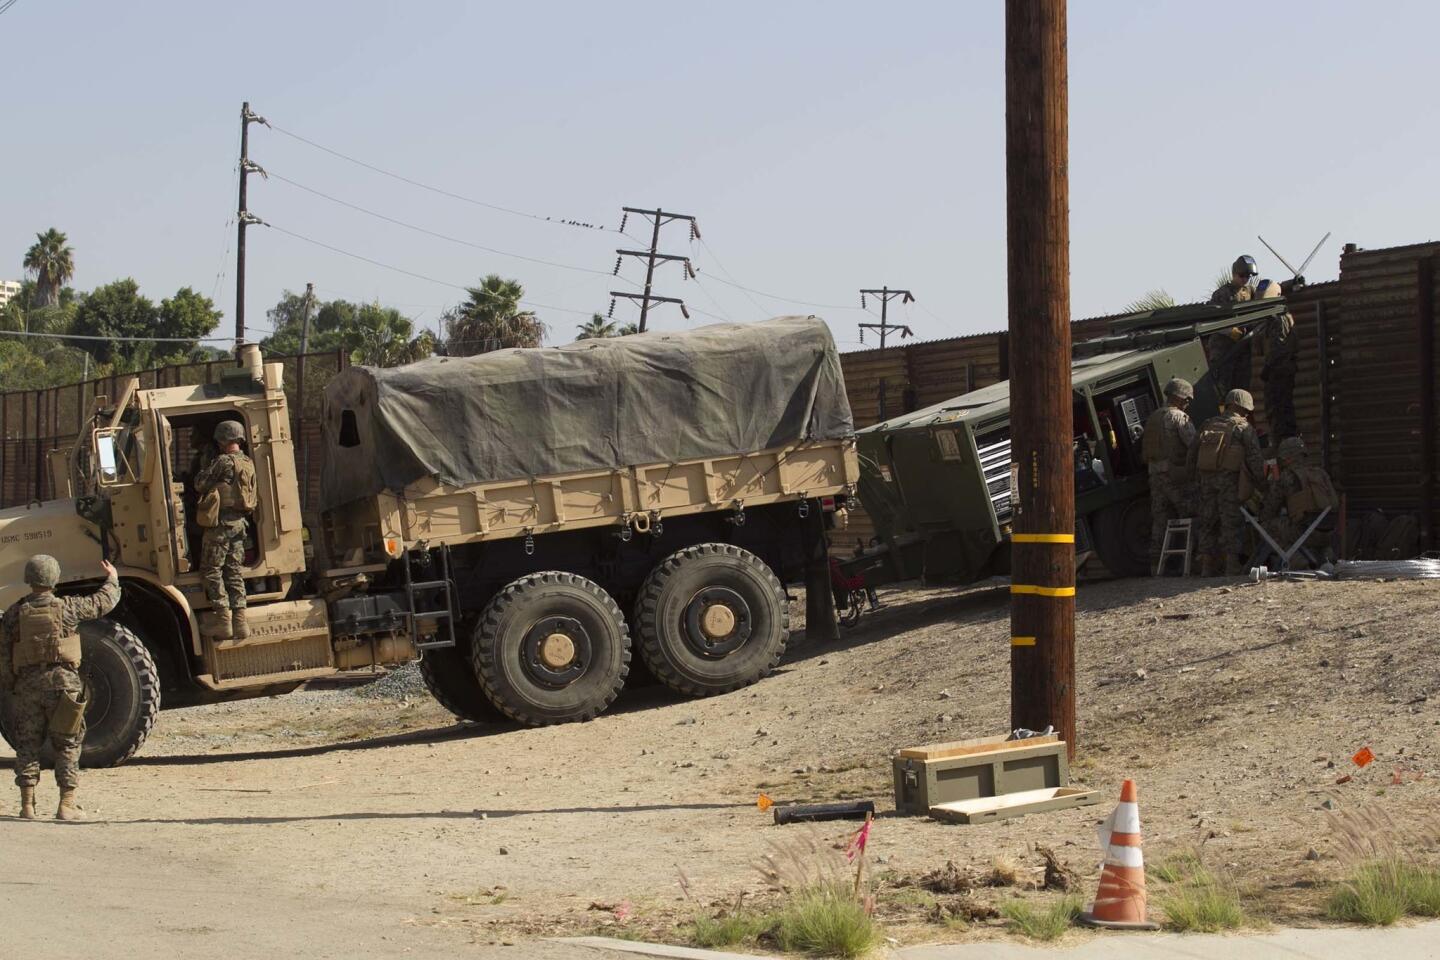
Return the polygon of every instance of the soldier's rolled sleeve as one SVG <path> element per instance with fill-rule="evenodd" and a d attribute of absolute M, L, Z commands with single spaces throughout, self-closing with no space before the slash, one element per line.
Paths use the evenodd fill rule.
<path fill-rule="evenodd" d="M 118 604 L 121 594 L 118 578 L 112 575 L 95 593 L 81 597 L 68 597 L 64 599 L 64 623 L 67 630 L 74 630 L 81 621 L 97 619 L 106 615 Z"/>

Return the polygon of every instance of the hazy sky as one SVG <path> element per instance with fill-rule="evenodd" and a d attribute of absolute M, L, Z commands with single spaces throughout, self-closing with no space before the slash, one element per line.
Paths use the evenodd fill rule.
<path fill-rule="evenodd" d="M 844 349 L 856 348 L 860 287 L 905 286 L 917 295 L 907 319 L 922 340 L 1003 328 L 1006 319 L 1002 5 L 998 2 L 456 3 L 379 3 L 19 0 L 0 20 L 0 279 L 16 278 L 33 233 L 53 225 L 70 234 L 81 289 L 131 275 L 156 300 L 190 284 L 233 312 L 235 176 L 241 100 L 284 130 L 460 196 L 537 215 L 618 227 L 621 205 L 658 206 L 698 216 L 705 243 L 692 245 L 682 225 L 664 231 L 662 250 L 693 255 L 701 279 L 683 283 L 678 265 L 663 267 L 658 292 L 683 297 L 696 309 L 689 324 L 810 311 L 829 319 Z M 1260 232 L 1296 263 L 1327 230 L 1335 233 L 1307 275 L 1333 279 L 1342 242 L 1377 247 L 1435 239 L 1440 203 L 1435 181 L 1434 52 L 1440 9 L 1435 3 L 1091 3 L 1069 6 L 1073 316 L 1111 312 L 1155 286 L 1195 300 L 1238 252 L 1254 252 L 1265 274 L 1286 274 L 1254 238 Z M 247 319 L 263 333 L 265 307 L 312 280 L 323 298 L 380 299 L 430 323 L 483 273 L 519 278 L 558 342 L 629 283 L 609 277 L 617 247 L 641 245 L 617 234 L 514 216 L 391 180 L 257 124 L 250 155 L 276 177 L 250 180 L 250 209 L 278 229 L 250 229 Z M 599 275 L 500 256 L 381 221 L 278 180 L 281 176 L 335 198 L 473 244 L 596 271 Z M 281 228 L 442 282 L 431 282 L 358 261 L 276 231 Z M 829 306 L 813 308 L 740 291 L 722 281 Z M 674 307 L 659 307 L 655 327 L 687 327 Z M 648 242 L 648 227 L 632 218 L 627 232 Z M 632 261 L 621 275 L 637 282 L 644 272 Z M 621 301 L 616 319 L 634 319 L 635 308 Z"/>

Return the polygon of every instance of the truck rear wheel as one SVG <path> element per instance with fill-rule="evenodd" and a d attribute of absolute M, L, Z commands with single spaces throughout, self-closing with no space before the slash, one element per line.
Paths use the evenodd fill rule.
<path fill-rule="evenodd" d="M 662 684 L 689 696 L 710 696 L 753 684 L 773 670 L 784 654 L 789 634 L 789 612 L 782 585 L 766 563 L 754 554 L 732 545 L 707 542 L 678 551 L 656 566 L 641 589 L 635 618 L 642 659 Z"/>
<path fill-rule="evenodd" d="M 160 705 L 160 686 L 157 668 L 151 653 L 134 633 L 119 623 L 104 619 L 82 622 L 79 629 L 82 640 L 82 663 L 80 671 L 89 700 L 86 710 L 86 732 L 80 760 L 82 766 L 92 768 L 115 766 L 130 758 L 142 745 L 153 727 Z M 0 733 L 13 746 L 8 709 L 0 712 Z M 42 755 L 42 762 L 50 763 L 53 757 L 48 745 Z"/>
<path fill-rule="evenodd" d="M 593 719 L 613 702 L 624 682 L 631 657 L 630 640 L 623 615 L 611 597 L 594 582 L 574 574 L 551 571 L 524 576 L 505 587 L 482 612 L 472 643 L 472 662 L 480 683 L 491 704 L 516 722 L 535 726 Z"/>
<path fill-rule="evenodd" d="M 456 646 L 447 648 L 435 648 L 424 651 L 419 664 L 419 672 L 427 688 L 435 700 L 460 719 L 473 722 L 483 722 L 496 720 L 502 716 L 487 698 L 475 674 L 471 654 L 471 638 L 458 636 Z"/>
<path fill-rule="evenodd" d="M 1097 513 L 1092 524 L 1096 551 L 1107 569 L 1113 575 L 1123 577 L 1139 577 L 1149 574 L 1150 501 L 1148 496 L 1141 496 L 1128 501 L 1107 506 Z"/>

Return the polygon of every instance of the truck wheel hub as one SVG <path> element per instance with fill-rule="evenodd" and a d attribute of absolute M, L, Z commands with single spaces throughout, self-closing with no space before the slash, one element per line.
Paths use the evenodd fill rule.
<path fill-rule="evenodd" d="M 749 604 L 739 593 L 727 587 L 707 587 L 695 595 L 685 609 L 683 631 L 686 644 L 692 651 L 708 659 L 721 659 L 743 646 L 751 635 L 753 618 Z"/>
<path fill-rule="evenodd" d="M 585 627 L 575 618 L 563 616 L 543 617 L 534 623 L 526 633 L 520 651 L 522 669 L 529 677 L 540 685 L 558 689 L 569 685 L 583 676 L 591 660 L 591 642 Z"/>
<path fill-rule="evenodd" d="M 539 652 L 542 663 L 551 670 L 557 670 L 566 667 L 573 661 L 575 653 L 575 643 L 566 633 L 556 632 L 547 636 L 541 641 Z"/>
<path fill-rule="evenodd" d="M 701 627 L 704 634 L 711 639 L 720 639 L 726 637 L 734 630 L 737 621 L 734 612 L 728 607 L 720 603 L 708 605 L 701 614 Z"/>

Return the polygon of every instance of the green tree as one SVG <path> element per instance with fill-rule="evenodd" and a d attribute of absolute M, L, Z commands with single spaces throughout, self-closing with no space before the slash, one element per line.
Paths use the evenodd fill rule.
<path fill-rule="evenodd" d="M 413 323 L 396 309 L 374 303 L 361 306 L 342 332 L 344 344 L 350 350 L 352 363 L 386 367 L 414 362 L 429 356 L 434 352 L 434 337 L 427 331 L 422 331 L 418 336 L 414 335 Z"/>
<path fill-rule="evenodd" d="M 612 338 L 621 334 L 617 332 L 616 324 L 599 313 L 594 313 L 590 320 L 577 326 L 578 335 L 575 340 L 598 339 Z"/>
<path fill-rule="evenodd" d="M 277 305 L 266 314 L 273 332 L 259 343 L 265 355 L 298 355 L 301 351 L 301 342 L 304 296 L 286 290 Z M 344 329 L 353 323 L 357 310 L 355 305 L 342 300 L 310 304 L 311 318 L 307 349 L 311 352 L 332 351 L 344 347 Z"/>
<path fill-rule="evenodd" d="M 522 310 L 523 289 L 518 281 L 505 279 L 494 273 L 486 276 L 478 287 L 468 289 L 468 300 L 446 312 L 442 319 L 442 329 L 446 331 L 446 351 L 453 356 L 465 356 L 502 348 L 540 346 L 548 330 L 532 311 Z"/>
<path fill-rule="evenodd" d="M 72 332 L 80 335 L 113 338 L 143 338 L 161 336 L 158 332 L 159 312 L 152 301 L 140 294 L 137 284 L 131 277 L 95 289 L 81 298 L 76 311 Z M 135 369 L 135 364 L 155 354 L 154 344 L 108 339 L 84 341 L 84 347 L 101 363 L 116 361 L 128 369 Z M 166 345 L 166 352 L 178 345 Z"/>
<path fill-rule="evenodd" d="M 35 277 L 36 285 L 35 299 L 31 302 L 37 306 L 57 306 L 60 302 L 61 291 L 74 274 L 73 250 L 68 245 L 68 237 L 53 227 L 42 233 L 36 234 L 37 240 L 26 252 L 23 262 L 24 269 Z"/>
<path fill-rule="evenodd" d="M 617 333 L 618 336 L 627 336 L 639 333 L 639 327 L 637 322 L 629 322 L 619 326 Z"/>
<path fill-rule="evenodd" d="M 222 311 L 217 308 L 211 299 L 186 286 L 179 289 L 173 297 L 162 300 L 158 310 L 159 322 L 157 336 L 169 337 L 200 338 L 212 332 L 219 324 L 223 317 Z"/>

